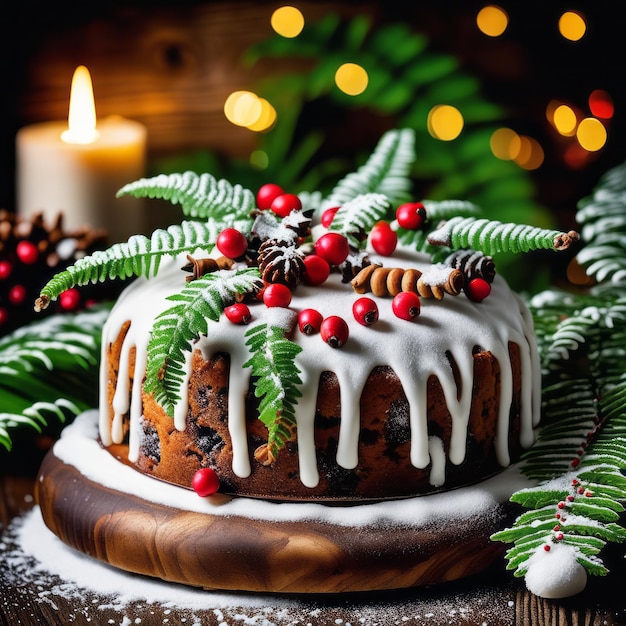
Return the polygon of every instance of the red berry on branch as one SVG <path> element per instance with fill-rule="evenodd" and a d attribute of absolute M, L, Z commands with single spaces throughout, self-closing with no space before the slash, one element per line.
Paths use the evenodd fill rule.
<path fill-rule="evenodd" d="M 316 254 L 306 255 L 303 260 L 305 267 L 305 272 L 303 278 L 304 282 L 309 285 L 319 285 L 326 281 L 330 273 L 330 264 L 323 258 Z"/>
<path fill-rule="evenodd" d="M 349 334 L 349 327 L 345 320 L 339 316 L 329 316 L 323 320 L 320 329 L 320 333 L 323 340 L 329 345 L 334 348 L 339 348 L 347 341 Z"/>
<path fill-rule="evenodd" d="M 74 288 L 71 288 L 66 290 L 59 295 L 59 301 L 62 309 L 69 311 L 76 309 L 78 307 L 80 300 L 80 295 L 78 290 Z"/>
<path fill-rule="evenodd" d="M 197 471 L 196 471 L 192 479 L 192 486 L 195 492 L 201 497 L 206 497 L 215 494 L 219 489 L 220 484 L 218 475 L 212 468 L 203 468 Z"/>
<path fill-rule="evenodd" d="M 286 217 L 293 211 L 300 211 L 302 208 L 302 203 L 297 195 L 289 193 L 283 193 L 275 198 L 272 202 L 270 208 L 274 213 L 280 217 Z"/>
<path fill-rule="evenodd" d="M 322 313 L 312 308 L 302 309 L 298 315 L 298 325 L 301 332 L 307 335 L 311 335 L 319 332 L 323 319 Z"/>
<path fill-rule="evenodd" d="M 29 265 L 31 265 L 37 262 L 39 256 L 39 252 L 36 245 L 32 242 L 27 240 L 22 240 L 18 242 L 16 248 L 16 252 L 17 256 L 22 263 Z"/>
<path fill-rule="evenodd" d="M 323 258 L 331 265 L 339 265 L 345 261 L 349 253 L 349 243 L 346 237 L 340 233 L 330 232 L 321 236 L 315 243 L 315 248 L 316 254 Z"/>
<path fill-rule="evenodd" d="M 480 302 L 490 295 L 491 291 L 491 286 L 488 281 L 481 277 L 475 277 L 468 282 L 464 289 L 469 299 L 475 302 Z"/>
<path fill-rule="evenodd" d="M 228 320 L 235 324 L 240 324 L 244 325 L 249 323 L 251 319 L 251 313 L 249 307 L 244 303 L 235 303 L 235 304 L 225 307 L 224 312 Z"/>
<path fill-rule="evenodd" d="M 426 218 L 426 210 L 424 206 L 421 202 L 409 202 L 399 206 L 396 211 L 396 219 L 400 227 L 410 230 L 417 230 L 423 226 Z"/>
<path fill-rule="evenodd" d="M 373 299 L 366 297 L 362 297 L 353 302 L 352 310 L 356 321 L 362 325 L 369 326 L 378 321 L 379 316 L 379 312 L 377 304 Z"/>
<path fill-rule="evenodd" d="M 392 310 L 398 318 L 410 321 L 419 316 L 421 309 L 421 303 L 418 294 L 411 292 L 400 292 L 392 299 Z"/>
<path fill-rule="evenodd" d="M 272 283 L 265 287 L 262 295 L 263 301 L 267 307 L 288 307 L 292 298 L 292 293 L 288 286 L 281 283 Z"/>
<path fill-rule="evenodd" d="M 10 275 L 13 269 L 12 264 L 6 260 L 2 260 L 0 263 L 0 280 L 7 279 Z"/>
<path fill-rule="evenodd" d="M 12 305 L 17 305 L 23 302 L 26 296 L 27 292 L 26 287 L 20 284 L 18 284 L 11 287 L 8 293 L 8 298 Z"/>
<path fill-rule="evenodd" d="M 321 220 L 322 225 L 326 228 L 328 228 L 332 222 L 334 218 L 335 214 L 336 214 L 340 207 L 332 207 L 327 209 L 322 213 Z"/>
<path fill-rule="evenodd" d="M 216 243 L 219 251 L 225 256 L 231 259 L 236 259 L 244 255 L 247 249 L 248 245 L 246 238 L 241 232 L 234 228 L 226 228 L 218 235 Z"/>
<path fill-rule="evenodd" d="M 262 210 L 266 210 L 270 208 L 273 200 L 278 196 L 284 193 L 283 189 L 278 185 L 274 183 L 266 183 L 259 188 L 256 197 L 257 207 Z"/>
<path fill-rule="evenodd" d="M 373 226 L 370 235 L 370 243 L 375 252 L 383 256 L 390 256 L 395 251 L 398 240 L 397 232 L 393 230 L 388 222 L 380 221 Z"/>

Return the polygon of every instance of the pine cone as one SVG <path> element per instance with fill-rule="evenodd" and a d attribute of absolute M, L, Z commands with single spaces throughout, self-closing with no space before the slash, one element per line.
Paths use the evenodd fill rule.
<path fill-rule="evenodd" d="M 290 289 L 294 289 L 300 282 L 305 269 L 302 252 L 292 243 L 274 239 L 270 239 L 260 244 L 258 262 L 262 278 L 265 283 L 281 283 L 287 285 Z"/>
<path fill-rule="evenodd" d="M 488 256 L 481 252 L 468 249 L 460 249 L 449 255 L 445 260 L 445 264 L 457 269 L 461 270 L 465 278 L 466 282 L 476 277 L 480 277 L 491 283 L 496 275 L 495 264 L 492 257 Z"/>

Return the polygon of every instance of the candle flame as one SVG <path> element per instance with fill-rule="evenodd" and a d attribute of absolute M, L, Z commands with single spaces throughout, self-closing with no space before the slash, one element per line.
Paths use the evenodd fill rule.
<path fill-rule="evenodd" d="M 89 144 L 97 139 L 95 103 L 91 78 L 89 71 L 86 66 L 80 65 L 74 72 L 71 85 L 68 121 L 68 129 L 62 133 L 62 140 L 68 143 L 79 144 Z"/>

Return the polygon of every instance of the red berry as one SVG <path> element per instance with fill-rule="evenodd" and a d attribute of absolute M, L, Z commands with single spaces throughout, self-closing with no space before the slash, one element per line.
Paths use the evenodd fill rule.
<path fill-rule="evenodd" d="M 303 309 L 298 315 L 298 325 L 301 332 L 307 335 L 311 335 L 319 332 L 323 319 L 322 314 L 318 311 L 309 307 L 308 309 Z"/>
<path fill-rule="evenodd" d="M 349 334 L 349 329 L 348 325 L 344 319 L 338 316 L 329 316 L 323 320 L 320 329 L 320 333 L 323 340 L 329 345 L 334 348 L 339 348 L 347 341 Z"/>
<path fill-rule="evenodd" d="M 357 322 L 365 326 L 369 326 L 378 321 L 379 315 L 378 307 L 375 301 L 368 297 L 361 297 L 354 302 L 352 308 L 353 314 Z"/>
<path fill-rule="evenodd" d="M 18 284 L 11 287 L 8 293 L 8 299 L 12 304 L 17 305 L 24 301 L 27 291 L 25 287 L 20 284 Z"/>
<path fill-rule="evenodd" d="M 301 201 L 297 195 L 289 193 L 283 193 L 275 198 L 272 202 L 270 208 L 274 213 L 280 217 L 287 217 L 293 210 L 300 211 L 302 207 Z"/>
<path fill-rule="evenodd" d="M 321 220 L 322 225 L 327 228 L 329 227 L 333 220 L 335 215 L 340 207 L 332 207 L 327 209 L 322 213 Z"/>
<path fill-rule="evenodd" d="M 345 261 L 349 253 L 349 244 L 347 238 L 342 234 L 334 232 L 330 232 L 319 237 L 315 244 L 315 250 L 318 255 L 327 261 L 330 265 L 339 265 Z"/>
<path fill-rule="evenodd" d="M 372 228 L 370 235 L 370 243 L 375 251 L 377 253 L 383 256 L 390 256 L 396 249 L 398 238 L 397 233 L 391 227 L 388 222 L 380 221 Z"/>
<path fill-rule="evenodd" d="M 199 496 L 204 497 L 212 495 L 218 491 L 220 484 L 218 475 L 212 468 L 203 468 L 197 471 L 196 471 L 192 479 L 192 486 L 194 490 Z"/>
<path fill-rule="evenodd" d="M 62 308 L 69 311 L 77 308 L 80 301 L 80 295 L 78 290 L 74 288 L 71 288 L 66 290 L 59 295 L 59 302 Z"/>
<path fill-rule="evenodd" d="M 394 313 L 398 318 L 410 321 L 419 316 L 421 307 L 419 296 L 413 292 L 400 292 L 392 299 L 392 309 Z"/>
<path fill-rule="evenodd" d="M 0 280 L 3 280 L 9 277 L 11 273 L 13 268 L 12 264 L 9 261 L 3 260 L 0 263 Z"/>
<path fill-rule="evenodd" d="M 228 320 L 235 324 L 242 324 L 244 325 L 249 323 L 251 319 L 251 313 L 249 307 L 244 303 L 235 303 L 235 304 L 225 307 L 224 312 Z"/>
<path fill-rule="evenodd" d="M 543 547 L 544 551 L 549 552 L 551 549 L 552 548 L 548 545 L 546 543 Z"/>
<path fill-rule="evenodd" d="M 303 260 L 305 267 L 305 273 L 303 279 L 306 284 L 311 285 L 318 285 L 326 281 L 330 273 L 330 266 L 328 262 L 320 256 L 315 254 L 305 256 Z"/>
<path fill-rule="evenodd" d="M 16 253 L 21 262 L 25 264 L 31 265 L 37 262 L 39 254 L 37 247 L 33 242 L 27 240 L 19 241 L 16 247 Z"/>
<path fill-rule="evenodd" d="M 0 326 L 4 324 L 8 321 L 9 316 L 8 312 L 5 308 L 1 307 L 0 308 Z"/>
<path fill-rule="evenodd" d="M 426 210 L 424 206 L 421 202 L 409 202 L 399 206 L 396 211 L 396 219 L 400 227 L 410 230 L 418 230 L 424 223 L 426 216 Z"/>
<path fill-rule="evenodd" d="M 491 284 L 482 277 L 477 277 L 470 280 L 467 284 L 464 289 L 469 299 L 475 302 L 480 302 L 491 294 Z"/>
<path fill-rule="evenodd" d="M 225 256 L 231 259 L 236 259 L 240 257 L 246 252 L 248 244 L 246 238 L 241 232 L 234 228 L 226 228 L 218 235 L 216 244 L 220 252 Z"/>
<path fill-rule="evenodd" d="M 257 192 L 256 198 L 257 206 L 260 210 L 265 210 L 269 209 L 274 199 L 278 196 L 284 193 L 283 189 L 279 185 L 272 183 L 268 183 L 261 186 Z"/>
<path fill-rule="evenodd" d="M 267 285 L 263 291 L 262 298 L 266 306 L 271 307 L 288 307 L 292 298 L 292 293 L 288 286 L 281 283 L 273 283 L 268 285 Z"/>

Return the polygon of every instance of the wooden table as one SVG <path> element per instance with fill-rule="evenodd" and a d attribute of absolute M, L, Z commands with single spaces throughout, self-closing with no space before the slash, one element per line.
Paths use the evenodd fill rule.
<path fill-rule="evenodd" d="M 431 588 L 405 591 L 325 596 L 298 600 L 288 609 L 284 609 L 284 598 L 263 597 L 253 606 L 236 606 L 237 596 L 233 595 L 233 607 L 212 605 L 213 594 L 206 591 L 206 607 L 201 610 L 169 607 L 138 601 L 119 607 L 103 607 L 110 599 L 88 590 L 81 591 L 78 599 L 67 599 L 68 593 L 59 595 L 54 591 L 63 581 L 48 577 L 33 576 L 33 581 L 25 583 L 14 580 L 10 555 L 14 558 L 16 546 L 11 540 L 10 523 L 35 507 L 33 496 L 34 473 L 8 474 L 0 463 L 0 563 L 0 625 L 44 624 L 50 626 L 113 624 L 151 626 L 171 624 L 196 624 L 221 626 L 247 624 L 261 625 L 316 624 L 348 626 L 406 624 L 464 624 L 493 624 L 564 626 L 600 626 L 626 623 L 626 563 L 622 552 L 603 556 L 612 573 L 606 578 L 591 577 L 584 593 L 578 597 L 557 601 L 539 599 L 526 591 L 523 583 L 504 570 L 503 563 L 486 574 L 462 581 Z M 168 586 L 163 582 L 163 601 L 167 601 Z M 95 580 L 90 589 L 98 588 Z"/>

